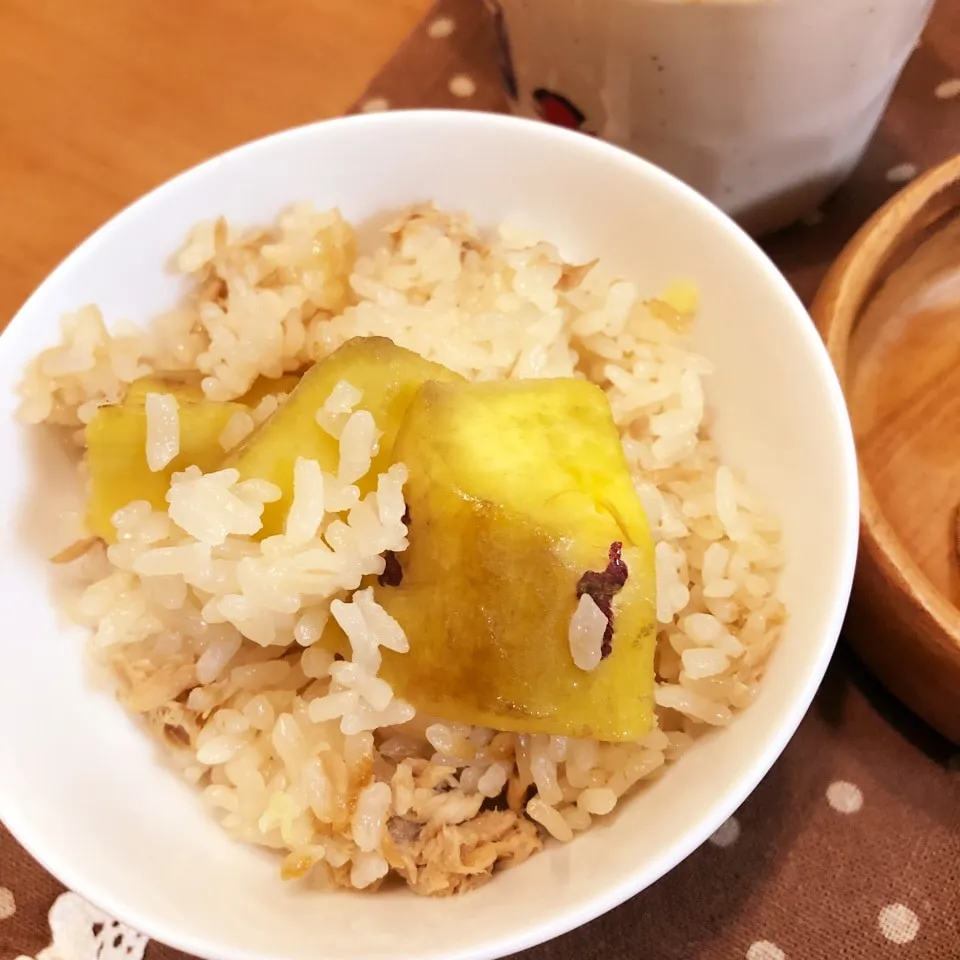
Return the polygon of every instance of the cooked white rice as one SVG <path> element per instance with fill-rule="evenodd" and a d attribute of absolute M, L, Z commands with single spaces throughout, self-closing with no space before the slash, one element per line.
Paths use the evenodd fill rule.
<path fill-rule="evenodd" d="M 708 433 L 703 383 L 711 364 L 690 350 L 686 333 L 697 303 L 694 289 L 683 283 L 646 302 L 632 283 L 605 275 L 601 265 L 568 266 L 552 245 L 504 227 L 495 238 L 481 237 L 467 218 L 418 207 L 393 226 L 374 255 L 357 259 L 352 229 L 336 214 L 298 204 L 268 230 L 242 231 L 219 221 L 196 226 L 176 262 L 195 282 L 190 297 L 143 332 L 127 324 L 107 328 L 91 305 L 63 319 L 63 343 L 35 360 L 22 386 L 22 419 L 80 428 L 102 404 L 120 401 L 129 383 L 152 372 L 200 371 L 205 394 L 219 400 L 238 398 L 261 376 L 276 377 L 324 356 L 355 335 L 381 335 L 474 379 L 587 376 L 605 388 L 656 543 L 658 639 L 655 728 L 638 743 L 610 744 L 471 728 L 416 715 L 378 675 L 382 648 L 404 652 L 410 640 L 360 583 L 384 568 L 383 552 L 405 549 L 404 464 L 394 464 L 364 498 L 355 484 L 369 472 L 379 433 L 353 385 L 341 382 L 316 416 L 340 443 L 340 463 L 334 475 L 303 459 L 296 464 L 294 501 L 283 534 L 256 542 L 263 505 L 280 497 L 278 488 L 227 469 L 204 475 L 195 467 L 174 476 L 166 513 L 137 501 L 116 513 L 117 543 L 96 545 L 76 561 L 89 583 L 72 612 L 92 630 L 95 654 L 113 664 L 125 704 L 149 722 L 183 776 L 196 785 L 232 837 L 280 850 L 284 878 L 373 890 L 394 873 L 421 894 L 463 892 L 540 849 L 545 837 L 568 841 L 683 753 L 695 737 L 729 722 L 752 701 L 785 616 L 775 591 L 781 560 L 776 523 L 719 457 Z M 153 470 L 170 462 L 179 450 L 176 400 L 148 395 L 148 459 Z M 582 669 L 594 667 L 600 621 L 586 603 L 571 625 L 571 650 Z M 253 412 L 230 420 L 219 441 L 229 449 L 274 410 L 279 400 L 268 396 Z M 316 642 L 332 616 L 350 640 L 351 659 L 337 660 Z"/>
<path fill-rule="evenodd" d="M 179 453 L 180 445 L 179 414 L 179 404 L 174 395 L 151 392 L 145 397 L 145 413 L 147 425 L 146 450 L 146 457 L 149 468 L 152 472 L 160 471 L 174 460 Z"/>

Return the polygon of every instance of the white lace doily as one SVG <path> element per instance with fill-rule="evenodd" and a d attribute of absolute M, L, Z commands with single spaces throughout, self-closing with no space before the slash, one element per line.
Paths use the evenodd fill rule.
<path fill-rule="evenodd" d="M 51 933 L 51 944 L 37 953 L 36 958 L 21 956 L 16 960 L 143 960 L 148 938 L 115 920 L 73 892 L 65 892 L 59 896 L 52 906 L 48 915 Z"/>

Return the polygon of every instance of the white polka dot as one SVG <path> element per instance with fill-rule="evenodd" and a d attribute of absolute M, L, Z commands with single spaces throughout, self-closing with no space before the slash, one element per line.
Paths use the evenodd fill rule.
<path fill-rule="evenodd" d="M 856 785 L 846 781 L 837 781 L 830 784 L 826 792 L 826 797 L 829 804 L 835 811 L 845 814 L 857 813 L 863 806 L 863 793 Z"/>
<path fill-rule="evenodd" d="M 373 97 L 364 102 L 359 109 L 363 113 L 370 113 L 387 111 L 390 107 L 389 101 L 383 97 Z"/>
<path fill-rule="evenodd" d="M 934 94 L 939 99 L 945 100 L 954 98 L 960 96 L 960 78 L 955 78 L 940 83 L 935 89 Z"/>
<path fill-rule="evenodd" d="M 880 912 L 878 918 L 878 923 L 881 934 L 889 941 L 899 944 L 905 944 L 913 941 L 917 936 L 920 924 L 917 915 L 909 908 L 903 904 L 898 903 L 885 906 Z"/>
<path fill-rule="evenodd" d="M 473 96 L 476 90 L 476 85 L 472 78 L 466 75 L 461 74 L 451 78 L 448 87 L 449 91 L 455 96 L 459 98 L 467 98 Z"/>
<path fill-rule="evenodd" d="M 786 954 L 771 941 L 755 941 L 748 949 L 746 953 L 746 960 L 786 960 Z"/>
<path fill-rule="evenodd" d="M 436 18 L 429 23 L 426 31 L 429 38 L 434 39 L 443 39 L 448 37 L 454 32 L 455 26 L 454 20 L 449 17 L 443 16 Z"/>
<path fill-rule="evenodd" d="M 14 916 L 16 911 L 16 905 L 14 896 L 11 890 L 5 887 L 0 887 L 0 921 L 8 919 Z"/>
<path fill-rule="evenodd" d="M 709 841 L 715 845 L 722 848 L 727 848 L 733 845 L 739 837 L 741 832 L 741 827 L 736 817 L 730 817 L 710 836 Z"/>
<path fill-rule="evenodd" d="M 887 170 L 886 175 L 886 179 L 889 183 L 896 184 L 906 183 L 916 177 L 918 170 L 917 165 L 908 162 L 896 165 Z"/>

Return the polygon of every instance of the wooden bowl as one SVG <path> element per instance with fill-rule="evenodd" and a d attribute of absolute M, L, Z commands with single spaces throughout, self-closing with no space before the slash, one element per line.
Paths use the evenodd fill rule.
<path fill-rule="evenodd" d="M 829 271 L 811 310 L 834 362 L 846 396 L 858 448 L 861 495 L 861 550 L 846 636 L 870 668 L 897 697 L 953 742 L 960 743 L 960 366 L 960 156 L 918 178 L 883 207 L 855 236 Z"/>

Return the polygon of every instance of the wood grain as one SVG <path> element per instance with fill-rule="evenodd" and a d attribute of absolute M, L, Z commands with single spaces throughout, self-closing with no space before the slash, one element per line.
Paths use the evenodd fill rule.
<path fill-rule="evenodd" d="M 0 207 L 4 234 L 0 261 L 0 326 L 4 325 L 35 286 L 85 236 L 133 199 L 181 170 L 227 148 L 279 129 L 343 113 L 430 6 L 430 0 L 87 0 L 5 0 L 0 6 Z"/>
<path fill-rule="evenodd" d="M 960 561 L 957 550 L 957 506 L 960 501 L 960 156 L 927 173 L 882 208 L 859 232 L 830 271 L 812 309 L 840 376 L 856 433 L 861 472 L 861 553 L 852 607 L 859 626 L 847 636 L 888 687 L 943 734 L 960 743 Z"/>

